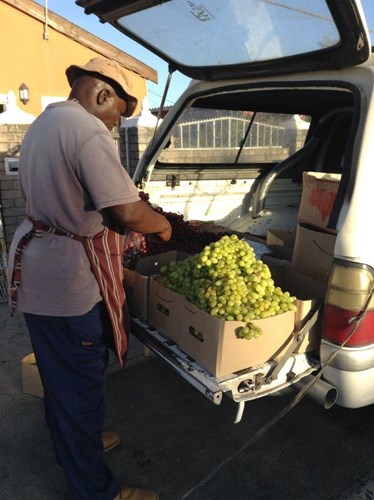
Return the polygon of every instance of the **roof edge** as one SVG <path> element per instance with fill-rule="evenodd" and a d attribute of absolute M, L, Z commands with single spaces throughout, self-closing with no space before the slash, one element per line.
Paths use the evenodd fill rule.
<path fill-rule="evenodd" d="M 158 76 L 157 71 L 114 46 L 95 36 L 59 15 L 49 10 L 48 11 L 48 26 L 58 32 L 105 57 L 112 59 L 150 81 L 158 84 Z M 17 9 L 39 21 L 45 23 L 45 8 L 41 5 L 31 0 L 1 0 L 5 3 Z"/>

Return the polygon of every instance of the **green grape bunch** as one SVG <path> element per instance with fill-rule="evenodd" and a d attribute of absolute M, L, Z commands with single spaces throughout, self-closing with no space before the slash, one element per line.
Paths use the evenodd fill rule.
<path fill-rule="evenodd" d="M 259 328 L 252 324 L 252 320 L 268 318 L 289 311 L 296 311 L 296 297 L 276 286 L 272 278 L 270 268 L 261 260 L 256 258 L 254 250 L 247 241 L 242 240 L 236 235 L 225 235 L 221 239 L 206 246 L 201 253 L 189 257 L 181 261 L 174 261 L 160 269 L 160 275 L 156 278 L 159 283 L 168 288 L 183 295 L 197 307 L 219 319 L 230 321 L 241 321 L 247 324 L 238 331 L 238 337 L 247 339 L 258 338 L 261 333 Z"/>
<path fill-rule="evenodd" d="M 249 321 L 246 325 L 237 329 L 236 334 L 238 338 L 242 338 L 248 340 L 255 339 L 259 338 L 260 335 L 262 335 L 262 330 L 257 326 L 250 322 Z"/>

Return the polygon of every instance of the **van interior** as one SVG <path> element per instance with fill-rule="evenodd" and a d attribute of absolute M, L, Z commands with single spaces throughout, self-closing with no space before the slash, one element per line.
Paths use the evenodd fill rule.
<path fill-rule="evenodd" d="M 192 96 L 188 110 L 165 142 L 164 149 L 158 157 L 148 163 L 148 169 L 135 173 L 135 180 L 139 187 L 152 192 L 152 202 L 171 212 L 176 208 L 185 218 L 210 221 L 231 229 L 264 237 L 269 226 L 292 230 L 296 228 L 302 185 L 302 171 L 337 173 L 342 175 L 338 193 L 328 226 L 332 230 L 336 229 L 339 213 L 351 173 L 352 137 L 356 132 L 360 97 L 355 87 L 337 83 L 293 85 L 282 82 L 278 84 L 273 83 L 254 88 L 232 85 L 228 88 L 217 89 L 206 94 Z M 288 125 L 296 119 L 297 137 Z"/>

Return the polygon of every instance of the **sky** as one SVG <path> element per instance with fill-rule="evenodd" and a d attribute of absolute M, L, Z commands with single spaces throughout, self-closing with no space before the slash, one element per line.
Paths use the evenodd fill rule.
<path fill-rule="evenodd" d="M 158 84 L 147 81 L 149 107 L 154 108 L 159 106 L 167 77 L 168 69 L 167 63 L 143 47 L 121 33 L 109 24 L 104 24 L 99 21 L 98 17 L 93 14 L 86 15 L 83 8 L 76 5 L 74 0 L 33 0 L 41 5 L 48 8 L 48 10 L 61 16 L 83 29 L 109 43 L 151 67 L 158 72 Z M 165 105 L 169 106 L 173 104 L 187 86 L 190 80 L 178 72 L 174 72 Z"/>

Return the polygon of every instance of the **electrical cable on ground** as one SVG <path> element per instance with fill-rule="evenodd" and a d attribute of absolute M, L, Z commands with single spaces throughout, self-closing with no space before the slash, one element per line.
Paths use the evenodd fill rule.
<path fill-rule="evenodd" d="M 325 368 L 330 364 L 338 353 L 346 344 L 351 338 L 355 332 L 359 324 L 365 315 L 374 292 L 374 286 L 370 292 L 364 307 L 360 314 L 351 319 L 350 324 L 354 325 L 342 344 L 334 351 L 330 355 L 323 366 L 315 377 L 300 390 L 289 404 L 287 405 L 266 424 L 261 428 L 234 453 L 219 464 L 195 486 L 185 493 L 180 499 L 183 500 L 187 498 L 198 489 L 209 481 L 221 468 L 248 448 L 252 444 L 263 435 L 276 423 L 290 411 L 294 407 L 297 405 L 309 390 L 321 377 Z"/>

